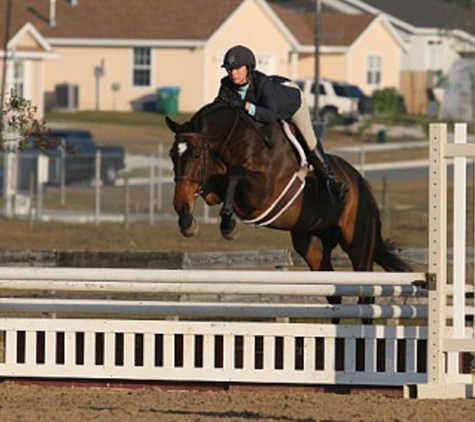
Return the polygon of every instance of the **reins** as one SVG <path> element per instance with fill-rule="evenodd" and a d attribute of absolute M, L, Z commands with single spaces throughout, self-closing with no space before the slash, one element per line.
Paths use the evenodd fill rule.
<path fill-rule="evenodd" d="M 197 178 L 190 175 L 182 174 L 184 175 L 177 175 L 173 178 L 175 182 L 180 181 L 190 181 L 194 183 L 198 184 L 198 188 L 196 192 L 195 191 L 195 196 L 204 195 L 208 192 L 208 184 L 210 163 L 210 159 L 215 159 L 214 155 L 211 152 L 210 145 L 205 136 L 199 133 L 190 132 L 188 133 L 180 133 L 179 135 L 180 139 L 199 139 L 200 144 L 205 148 L 203 148 L 204 158 L 204 162 L 200 169 L 199 177 Z"/>
<path fill-rule="evenodd" d="M 236 110 L 234 121 L 226 138 L 221 144 L 219 150 L 214 153 L 211 150 L 210 144 L 204 135 L 198 132 L 186 132 L 178 134 L 176 138 L 185 139 L 199 139 L 199 141 L 204 147 L 204 163 L 200 170 L 200 174 L 198 179 L 189 175 L 181 175 L 173 177 L 175 182 L 180 181 L 187 180 L 198 184 L 198 188 L 195 194 L 196 196 L 205 195 L 208 191 L 210 160 L 214 160 L 218 161 L 220 165 L 224 166 L 221 156 L 224 149 L 232 137 L 238 125 L 240 116 L 246 124 L 260 136 L 268 148 L 272 148 L 274 146 L 273 142 L 256 127 L 249 117 L 239 110 Z"/>

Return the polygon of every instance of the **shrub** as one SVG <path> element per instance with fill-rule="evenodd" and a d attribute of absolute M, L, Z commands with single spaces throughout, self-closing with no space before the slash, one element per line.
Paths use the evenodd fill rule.
<path fill-rule="evenodd" d="M 384 89 L 375 91 L 373 94 L 373 98 L 374 112 L 380 115 L 391 115 L 404 114 L 405 110 L 404 101 L 401 95 L 393 88 L 384 88 Z"/>

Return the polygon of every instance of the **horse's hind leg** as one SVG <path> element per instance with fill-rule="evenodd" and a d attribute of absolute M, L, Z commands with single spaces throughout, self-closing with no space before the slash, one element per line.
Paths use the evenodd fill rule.
<path fill-rule="evenodd" d="M 295 232 L 291 232 L 292 237 L 292 241 L 294 248 L 305 261 L 312 271 L 333 271 L 333 267 L 331 263 L 331 253 L 337 242 L 330 239 L 317 237 L 307 233 Z M 335 296 L 327 296 L 326 298 L 329 304 L 341 304 L 341 297 Z M 332 319 L 332 323 L 337 324 L 339 323 L 339 319 Z"/>
<path fill-rule="evenodd" d="M 350 244 L 347 243 L 347 240 L 341 243 L 342 248 L 348 255 L 353 267 L 354 271 L 373 271 L 373 267 L 376 237 L 374 218 L 370 216 L 366 216 L 364 220 L 360 221 L 358 225 L 358 233 L 354 233 L 353 238 Z M 358 304 L 366 304 L 370 305 L 375 303 L 375 297 L 359 297 Z M 363 324 L 371 324 L 373 320 L 366 318 L 362 319 Z M 343 234 L 343 238 L 345 238 L 345 230 L 342 230 Z"/>
<path fill-rule="evenodd" d="M 331 262 L 324 262 L 324 257 L 322 245 L 320 239 L 308 233 L 302 232 L 293 232 L 292 230 L 291 234 L 293 247 L 296 251 L 305 261 L 311 270 L 314 271 L 324 270 L 323 266 L 329 264 L 331 268 Z"/>

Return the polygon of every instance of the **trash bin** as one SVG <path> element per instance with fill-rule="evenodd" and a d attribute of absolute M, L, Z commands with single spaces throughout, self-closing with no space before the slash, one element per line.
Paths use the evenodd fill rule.
<path fill-rule="evenodd" d="M 386 143 L 387 139 L 386 132 L 384 129 L 382 129 L 378 131 L 377 136 L 377 142 L 380 143 Z"/>
<path fill-rule="evenodd" d="M 162 87 L 163 88 L 158 89 L 157 94 L 157 108 L 160 113 L 167 115 L 174 115 L 178 114 L 178 100 L 180 88 L 172 86 Z"/>

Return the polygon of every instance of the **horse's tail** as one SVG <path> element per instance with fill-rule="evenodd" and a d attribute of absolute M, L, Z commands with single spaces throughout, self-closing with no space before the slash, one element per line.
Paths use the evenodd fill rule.
<path fill-rule="evenodd" d="M 412 267 L 397 255 L 395 243 L 389 240 L 384 240 L 380 235 L 379 238 L 376 243 L 374 258 L 375 262 L 382 267 L 385 271 L 392 272 L 408 272 L 412 271 Z"/>
<path fill-rule="evenodd" d="M 363 179 L 366 188 L 374 207 L 375 213 L 374 217 L 376 226 L 375 235 L 376 236 L 374 254 L 373 260 L 386 271 L 391 272 L 408 272 L 412 271 L 411 266 L 400 257 L 397 253 L 395 242 L 383 239 L 382 234 L 381 220 L 378 207 L 370 186 L 367 181 Z"/>

